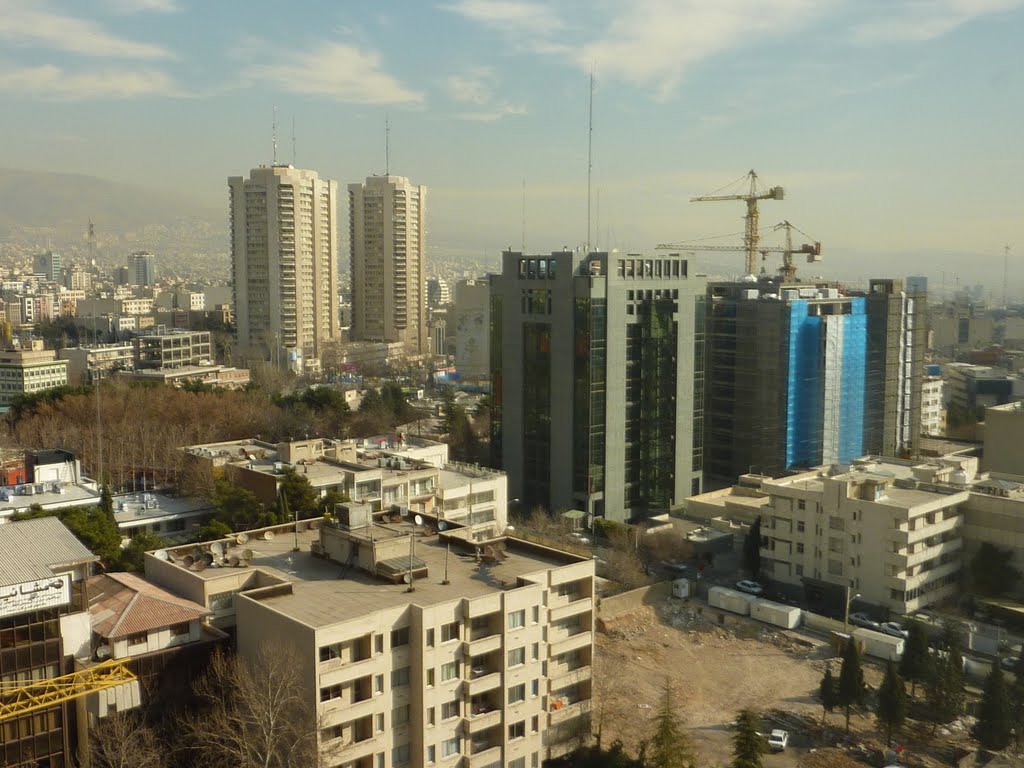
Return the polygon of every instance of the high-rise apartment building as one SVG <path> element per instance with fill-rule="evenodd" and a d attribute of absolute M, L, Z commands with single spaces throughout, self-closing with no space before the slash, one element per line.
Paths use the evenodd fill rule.
<path fill-rule="evenodd" d="M 689 274 L 688 261 L 676 255 L 647 258 L 639 255 L 553 253 L 549 256 L 527 256 L 517 252 L 503 253 L 503 273 L 491 277 L 491 350 L 493 387 L 492 446 L 509 479 L 509 493 L 529 507 L 539 503 L 551 510 L 580 509 L 593 516 L 622 521 L 673 508 L 701 489 L 703 430 L 705 278 Z"/>
<path fill-rule="evenodd" d="M 364 184 L 349 184 L 350 238 L 353 315 L 350 336 L 353 340 L 395 343 L 402 342 L 409 353 L 423 354 L 428 352 L 425 276 L 425 207 L 426 187 L 411 185 L 406 177 L 388 175 L 368 177 Z"/>
<path fill-rule="evenodd" d="M 156 284 L 156 268 L 155 257 L 152 253 L 140 252 L 132 255 L 131 274 L 134 284 L 143 287 L 150 287 Z"/>
<path fill-rule="evenodd" d="M 62 269 L 62 255 L 51 251 L 47 251 L 43 253 L 35 255 L 33 259 L 33 270 L 34 274 L 41 274 L 45 276 L 46 280 L 53 281 L 60 281 Z"/>
<path fill-rule="evenodd" d="M 315 171 L 294 168 L 288 164 L 252 169 L 249 178 L 231 177 L 228 181 L 230 190 L 232 259 L 235 315 L 239 347 L 264 353 L 283 364 L 282 351 L 293 368 L 299 369 L 319 358 L 323 343 L 340 338 L 337 305 L 336 181 L 321 179 Z"/>
<path fill-rule="evenodd" d="M 751 472 L 777 476 L 791 469 L 851 461 L 867 453 L 890 455 L 915 452 L 919 437 L 921 386 L 920 363 L 924 349 L 924 323 L 916 321 L 924 303 L 922 295 L 906 293 L 898 280 L 873 280 L 866 293 L 845 292 L 832 285 L 761 280 L 711 284 L 708 290 L 707 317 L 708 336 L 705 463 L 707 484 L 715 488 L 731 485 L 738 476 Z"/>

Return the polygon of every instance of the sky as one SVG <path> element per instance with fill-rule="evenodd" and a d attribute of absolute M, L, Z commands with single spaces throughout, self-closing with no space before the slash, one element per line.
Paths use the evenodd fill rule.
<path fill-rule="evenodd" d="M 814 271 L 859 276 L 880 267 L 947 278 L 1002 280 L 1004 244 L 1011 244 L 1011 293 L 1024 294 L 1024 199 L 1024 53 L 1024 0 L 293 0 L 0 0 L 0 166 L 83 173 L 145 186 L 227 211 L 227 177 L 271 161 L 274 107 L 277 115 L 277 160 L 317 170 L 343 185 L 389 170 L 428 187 L 428 243 L 433 254 L 497 254 L 509 246 L 539 253 L 588 243 L 588 128 L 592 123 L 590 244 L 595 247 L 648 252 L 660 243 L 723 236 L 711 242 L 739 243 L 742 202 L 690 203 L 688 198 L 725 187 L 755 168 L 764 187 L 782 185 L 787 199 L 761 203 L 762 226 L 788 220 L 823 244 L 823 263 Z M 739 271 L 743 255 L 724 255 Z"/>

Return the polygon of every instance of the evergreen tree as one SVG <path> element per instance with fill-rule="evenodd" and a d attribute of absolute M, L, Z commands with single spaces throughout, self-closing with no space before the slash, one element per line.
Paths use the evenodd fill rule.
<path fill-rule="evenodd" d="M 1014 672 L 1013 681 L 1009 693 L 1012 720 L 1014 725 L 1015 745 L 1019 752 L 1024 745 L 1024 646 L 1022 646 Z"/>
<path fill-rule="evenodd" d="M 937 726 L 951 722 L 963 713 L 965 700 L 963 669 L 963 660 L 961 655 L 962 637 L 958 628 L 952 624 L 948 624 L 945 630 L 940 651 L 936 653 L 926 683 L 926 702 L 929 719 Z"/>
<path fill-rule="evenodd" d="M 993 664 L 985 683 L 983 695 L 980 703 L 977 722 L 974 731 L 974 736 L 984 748 L 992 750 L 1001 750 L 1009 745 L 1013 736 L 1014 724 L 1010 700 L 999 661 Z"/>
<path fill-rule="evenodd" d="M 832 676 L 831 666 L 827 666 L 819 687 L 819 697 L 823 707 L 823 724 L 824 724 L 828 713 L 832 712 L 835 707 L 838 703 L 838 681 Z"/>
<path fill-rule="evenodd" d="M 886 672 L 878 692 L 876 715 L 879 725 L 885 728 L 888 746 L 892 744 L 893 732 L 901 727 L 906 719 L 907 711 L 907 698 L 904 681 L 898 673 L 895 664 L 890 660 L 887 665 Z"/>
<path fill-rule="evenodd" d="M 744 568 L 751 574 L 751 578 L 756 580 L 760 574 L 761 517 L 759 516 L 755 521 L 749 530 L 744 540 L 743 553 L 743 560 Z"/>
<path fill-rule="evenodd" d="M 849 638 L 846 644 L 839 678 L 837 703 L 845 708 L 845 727 L 848 734 L 851 711 L 851 707 L 859 704 L 863 701 L 864 693 L 864 682 L 859 653 L 853 638 Z"/>
<path fill-rule="evenodd" d="M 761 756 L 767 752 L 767 745 L 765 739 L 759 732 L 760 717 L 751 709 L 743 709 L 738 715 L 735 726 L 735 732 L 733 738 L 734 749 L 733 768 L 762 768 Z"/>
<path fill-rule="evenodd" d="M 666 679 L 663 691 L 662 703 L 654 717 L 654 733 L 649 743 L 646 763 L 653 768 L 692 768 L 694 762 L 690 742 L 678 719 L 672 699 L 672 690 L 670 682 Z"/>
<path fill-rule="evenodd" d="M 911 697 L 916 696 L 916 685 L 927 677 L 930 665 L 929 644 L 927 634 L 922 624 L 915 621 L 908 626 L 908 636 L 905 642 L 903 655 L 900 661 L 899 673 L 905 679 L 911 681 Z"/>
<path fill-rule="evenodd" d="M 317 492 L 313 489 L 306 476 L 297 472 L 294 468 L 290 467 L 284 470 L 280 484 L 279 495 L 284 496 L 290 513 L 286 519 L 279 515 L 281 522 L 288 522 L 296 512 L 300 520 L 317 515 L 317 503 L 319 499 Z"/>

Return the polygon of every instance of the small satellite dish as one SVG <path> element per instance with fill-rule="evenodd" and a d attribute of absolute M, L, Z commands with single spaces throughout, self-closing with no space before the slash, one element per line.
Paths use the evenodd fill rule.
<path fill-rule="evenodd" d="M 203 557 L 204 552 L 202 548 L 198 546 L 193 548 L 192 553 L 193 560 L 197 560 Z"/>
<path fill-rule="evenodd" d="M 195 562 L 195 558 L 191 555 L 187 555 L 182 559 L 183 564 L 186 568 L 190 568 L 193 564 Z"/>
<path fill-rule="evenodd" d="M 224 545 L 220 542 L 215 542 L 210 546 L 210 550 L 212 554 L 218 557 L 222 556 L 224 552 Z"/>
<path fill-rule="evenodd" d="M 414 516 L 414 521 L 417 526 L 421 526 L 423 523 L 423 519 L 421 515 L 418 514 Z"/>
<path fill-rule="evenodd" d="M 210 553 L 204 553 L 200 561 L 207 566 L 211 565 L 214 561 L 214 555 Z"/>
<path fill-rule="evenodd" d="M 448 526 L 447 522 L 445 521 L 440 521 L 438 524 L 438 530 L 443 532 L 443 531 L 447 530 Z"/>
<path fill-rule="evenodd" d="M 244 549 L 241 554 L 242 559 L 247 561 L 252 559 L 253 553 L 251 549 Z"/>
<path fill-rule="evenodd" d="M 235 538 L 237 545 L 243 545 L 248 542 L 249 538 L 246 533 L 238 533 Z"/>
<path fill-rule="evenodd" d="M 271 531 L 265 531 L 263 534 L 263 539 L 266 541 L 271 541 L 275 538 L 275 534 Z"/>
<path fill-rule="evenodd" d="M 208 567 L 208 563 L 204 560 L 200 560 L 195 563 L 193 567 L 195 571 L 200 572 L 204 570 Z"/>
<path fill-rule="evenodd" d="M 228 559 L 228 564 L 232 567 L 238 567 L 240 560 L 236 555 L 231 555 Z"/>
<path fill-rule="evenodd" d="M 403 576 L 403 581 L 407 584 L 411 584 L 413 579 L 412 578 L 411 574 L 407 573 L 406 572 Z"/>
<path fill-rule="evenodd" d="M 102 661 L 106 660 L 111 658 L 112 652 L 110 646 L 106 645 L 102 645 L 97 648 L 95 653 L 97 660 Z"/>
<path fill-rule="evenodd" d="M 169 561 L 169 556 L 166 550 L 161 550 L 154 551 L 154 556 L 158 559 L 164 561 Z"/>

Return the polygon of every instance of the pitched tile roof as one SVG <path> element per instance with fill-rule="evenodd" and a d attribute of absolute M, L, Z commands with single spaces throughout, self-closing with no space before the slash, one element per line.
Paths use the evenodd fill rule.
<path fill-rule="evenodd" d="M 89 596 L 92 630 L 106 639 L 115 639 L 138 633 L 161 629 L 177 624 L 192 621 L 210 615 L 211 611 L 196 603 L 176 596 L 136 575 L 128 573 L 110 573 L 92 577 L 87 584 Z"/>
<path fill-rule="evenodd" d="M 34 519 L 0 524 L 0 585 L 16 584 L 51 577 L 56 569 L 72 565 L 98 561 L 98 557 L 80 542 L 63 523 L 55 517 L 44 517 Z"/>

